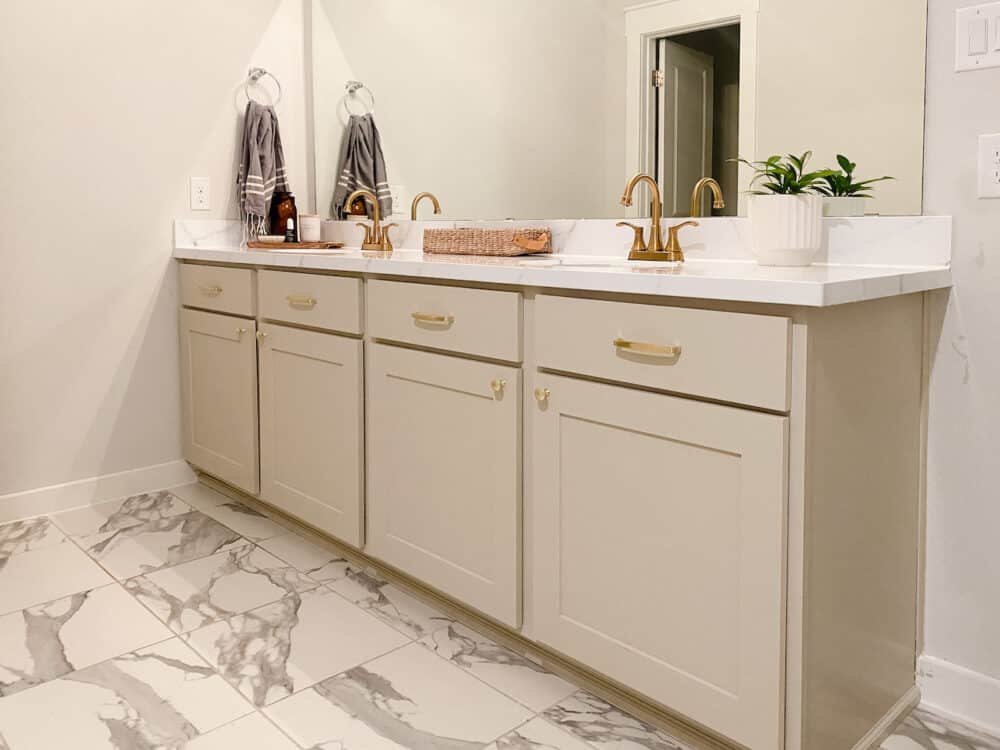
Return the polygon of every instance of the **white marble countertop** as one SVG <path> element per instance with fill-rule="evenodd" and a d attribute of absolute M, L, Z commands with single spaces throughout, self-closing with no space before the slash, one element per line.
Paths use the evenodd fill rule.
<path fill-rule="evenodd" d="M 448 280 L 529 287 L 822 307 L 948 287 L 952 285 L 950 267 L 943 265 L 879 265 L 819 264 L 798 268 L 762 267 L 751 260 L 691 259 L 682 264 L 626 262 L 623 257 L 564 254 L 511 258 L 431 255 L 412 250 L 398 250 L 390 255 L 356 250 L 289 253 L 228 248 L 178 247 L 174 252 L 175 259 L 286 269 L 310 269 L 429 280 Z"/>

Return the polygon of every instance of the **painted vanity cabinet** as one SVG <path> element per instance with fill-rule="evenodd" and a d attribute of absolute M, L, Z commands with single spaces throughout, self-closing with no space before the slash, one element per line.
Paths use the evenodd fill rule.
<path fill-rule="evenodd" d="M 521 436 L 520 297 L 518 293 L 373 280 L 368 285 L 369 334 L 378 342 L 370 345 L 367 369 L 368 393 L 368 552 L 511 627 L 521 624 L 521 473 L 520 468 Z M 464 354 L 512 361 L 511 365 L 472 359 Z M 428 352 L 403 347 L 398 344 L 423 347 Z"/>
<path fill-rule="evenodd" d="M 181 267 L 184 454 L 195 466 L 337 538 L 600 676 L 685 726 L 702 728 L 710 746 L 767 750 L 872 750 L 895 720 L 920 700 L 915 683 L 924 384 L 924 298 L 915 293 L 819 308 L 559 290 L 487 286 L 183 263 Z"/>

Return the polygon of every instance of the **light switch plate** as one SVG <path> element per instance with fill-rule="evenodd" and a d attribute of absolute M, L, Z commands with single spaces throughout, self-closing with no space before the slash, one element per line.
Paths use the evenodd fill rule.
<path fill-rule="evenodd" d="M 193 210 L 210 210 L 210 178 L 206 177 L 190 177 L 190 208 Z"/>
<path fill-rule="evenodd" d="M 978 180 L 979 184 L 978 193 L 980 198 L 1000 198 L 1000 133 L 990 135 L 981 135 L 979 139 Z"/>
<path fill-rule="evenodd" d="M 995 67 L 1000 67 L 1000 1 L 956 9 L 956 41 L 955 50 L 956 60 L 955 67 L 956 71 L 967 71 Z"/>

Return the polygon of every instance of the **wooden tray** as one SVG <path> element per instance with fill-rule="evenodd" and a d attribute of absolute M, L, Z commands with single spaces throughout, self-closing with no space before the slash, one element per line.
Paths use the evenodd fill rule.
<path fill-rule="evenodd" d="M 297 249 L 333 249 L 345 247 L 343 242 L 298 242 L 294 243 L 282 242 L 273 242 L 251 241 L 246 244 L 248 248 L 268 250 L 280 249 L 284 250 Z"/>

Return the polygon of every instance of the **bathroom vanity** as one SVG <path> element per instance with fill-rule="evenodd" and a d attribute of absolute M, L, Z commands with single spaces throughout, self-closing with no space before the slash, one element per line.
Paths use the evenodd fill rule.
<path fill-rule="evenodd" d="M 423 258 L 419 253 L 308 255 L 179 248 L 185 456 L 194 466 L 622 686 L 728 745 L 756 750 L 841 750 L 866 747 L 919 699 L 915 683 L 923 436 L 925 291 L 949 285 L 948 268 L 824 266 L 765 270 L 745 262 L 697 262 L 678 267 L 523 259 Z"/>

